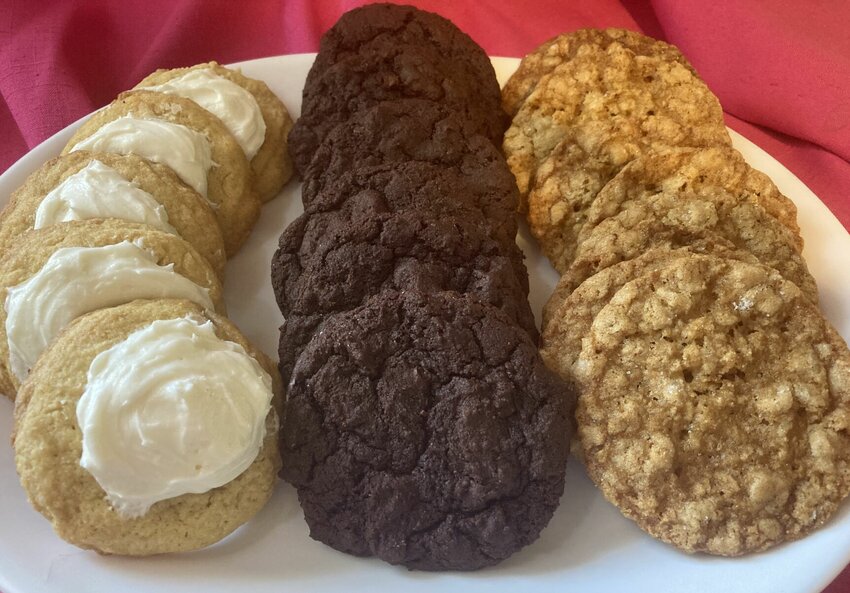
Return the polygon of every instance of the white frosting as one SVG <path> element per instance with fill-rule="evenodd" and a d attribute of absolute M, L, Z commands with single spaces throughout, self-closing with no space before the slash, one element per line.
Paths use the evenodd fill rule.
<path fill-rule="evenodd" d="M 44 197 L 36 211 L 34 228 L 38 229 L 62 222 L 84 220 L 96 218 L 117 218 L 148 225 L 169 233 L 177 234 L 176 230 L 168 223 L 168 216 L 165 208 L 148 193 L 126 179 L 114 169 L 96 160 L 92 160 L 84 168 L 65 179 Z"/>
<path fill-rule="evenodd" d="M 86 387 L 75 409 L 82 436 L 82 453 L 80 465 L 92 474 L 117 512 L 126 517 L 142 516 L 156 502 L 189 493 L 202 493 L 232 481 L 250 466 L 261 448 L 272 395 L 272 379 L 240 345 L 218 338 L 210 321 L 201 325 L 191 319 L 158 320 L 129 335 L 125 340 L 98 354 L 88 370 Z"/>
<path fill-rule="evenodd" d="M 141 87 L 142 89 L 177 95 L 194 101 L 220 119 L 236 139 L 249 161 L 255 156 L 265 139 L 266 127 L 260 108 L 254 96 L 242 87 L 227 79 L 218 75 L 210 69 L 197 69 L 188 71 L 182 75 L 155 86 Z"/>
<path fill-rule="evenodd" d="M 134 154 L 168 166 L 187 184 L 203 196 L 207 198 L 207 175 L 212 163 L 211 149 L 209 141 L 206 136 L 185 126 L 158 119 L 140 118 L 128 115 L 116 119 L 107 123 L 73 147 L 71 151 L 82 150 L 123 154 Z"/>
<path fill-rule="evenodd" d="M 142 298 L 186 298 L 209 309 L 214 308 L 208 291 L 172 270 L 174 265 L 160 266 L 149 252 L 128 241 L 101 247 L 67 247 L 56 250 L 38 272 L 26 281 L 9 289 L 5 300 L 7 338 L 9 349 L 11 370 L 20 381 L 24 380 L 40 354 L 60 330 L 76 318 L 85 313 Z"/>

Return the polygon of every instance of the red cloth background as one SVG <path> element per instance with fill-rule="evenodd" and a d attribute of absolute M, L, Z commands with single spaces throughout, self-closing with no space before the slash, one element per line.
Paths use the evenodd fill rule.
<path fill-rule="evenodd" d="M 492 55 L 521 56 L 555 34 L 581 27 L 623 27 L 642 31 L 678 45 L 717 94 L 728 115 L 728 123 L 777 158 L 819 196 L 846 227 L 850 229 L 850 35 L 850 3 L 845 0 L 711 0 L 572 0 L 509 1 L 499 0 L 411 0 L 416 5 L 445 15 L 466 31 Z M 117 2 L 113 0 L 0 0 L 0 173 L 25 152 L 81 116 L 105 104 L 156 68 L 184 66 L 212 59 L 225 63 L 274 55 L 316 51 L 320 35 L 345 11 L 364 2 L 340 0 L 149 0 L 142 2 Z M 828 589 L 828 593 L 850 592 L 850 570 L 845 570 Z"/>

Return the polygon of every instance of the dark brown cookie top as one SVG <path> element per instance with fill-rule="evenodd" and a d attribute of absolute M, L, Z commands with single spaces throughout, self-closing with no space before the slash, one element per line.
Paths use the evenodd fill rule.
<path fill-rule="evenodd" d="M 307 212 L 336 210 L 347 200 L 362 193 L 370 193 L 384 204 L 388 211 L 416 210 L 429 213 L 434 218 L 453 216 L 464 218 L 483 217 L 494 238 L 508 245 L 515 243 L 517 230 L 516 210 L 518 195 L 513 177 L 503 160 L 488 162 L 486 168 L 464 172 L 457 168 L 434 165 L 424 162 L 406 162 L 360 168 L 347 172 L 335 179 L 305 181 L 302 198 Z"/>
<path fill-rule="evenodd" d="M 321 184 L 326 184 L 328 179 L 338 178 L 346 171 L 362 167 L 414 161 L 457 168 L 466 173 L 475 174 L 482 169 L 492 169 L 494 161 L 504 161 L 502 154 L 488 139 L 478 134 L 469 121 L 450 108 L 442 104 L 422 99 L 402 99 L 381 102 L 355 114 L 343 123 L 335 127 L 324 139 L 315 153 L 304 177 L 317 180 Z"/>
<path fill-rule="evenodd" d="M 313 538 L 351 554 L 376 556 L 388 562 L 422 570 L 468 570 L 494 564 L 534 541 L 552 516 L 563 490 L 574 394 L 543 365 L 529 336 L 498 310 L 453 293 L 384 292 L 356 310 L 331 317 L 306 348 L 295 368 L 282 432 L 283 477 L 295 486 Z"/>
<path fill-rule="evenodd" d="M 347 12 L 323 38 L 319 53 L 304 85 L 301 116 L 290 136 L 290 148 L 299 171 L 304 173 L 312 155 L 325 135 L 336 125 L 344 121 L 354 113 L 379 101 L 416 97 L 440 102 L 455 109 L 474 125 L 477 130 L 499 146 L 508 119 L 501 108 L 500 89 L 488 57 L 472 40 L 449 21 L 435 14 L 419 11 L 413 7 L 378 4 Z"/>
<path fill-rule="evenodd" d="M 384 211 L 365 193 L 345 203 L 343 210 L 302 215 L 285 230 L 272 261 L 272 284 L 278 304 L 286 319 L 281 329 L 279 352 L 281 373 L 287 379 L 299 354 L 327 315 L 355 308 L 377 293 L 389 289 L 429 292 L 449 290 L 471 295 L 502 310 L 536 341 L 538 334 L 527 298 L 528 280 L 521 253 L 516 246 L 509 252 L 488 236 L 477 219 L 439 218 L 413 210 L 395 213 Z"/>

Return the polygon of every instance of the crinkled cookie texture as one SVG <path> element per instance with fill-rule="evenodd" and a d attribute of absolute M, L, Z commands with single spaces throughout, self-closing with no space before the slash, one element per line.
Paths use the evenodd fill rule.
<path fill-rule="evenodd" d="M 599 159 L 602 165 L 617 168 L 649 149 L 664 146 L 704 146 L 730 143 L 718 100 L 692 70 L 678 61 L 669 61 L 660 57 L 640 55 L 617 42 L 606 46 L 583 44 L 571 59 L 559 65 L 541 79 L 515 116 L 505 135 L 503 147 L 509 166 L 516 176 L 520 195 L 525 198 L 534 188 L 541 188 L 533 203 L 529 195 L 528 210 L 535 209 L 536 217 L 543 217 L 547 210 L 553 210 L 551 217 L 555 218 L 571 205 L 580 203 L 581 195 L 560 197 L 554 190 L 570 173 L 555 162 L 545 169 L 538 171 L 560 142 L 577 144 L 586 154 Z M 604 167 L 597 174 L 606 174 Z"/>
<path fill-rule="evenodd" d="M 148 91 L 134 91 L 123 93 L 107 107 L 94 113 L 77 131 L 63 150 L 63 154 L 69 153 L 75 145 L 92 135 L 102 126 L 118 118 L 129 115 L 140 118 L 159 119 L 185 126 L 204 135 L 209 140 L 213 164 L 208 173 L 208 199 L 212 206 L 222 232 L 228 257 L 234 255 L 248 237 L 260 213 L 261 203 L 252 186 L 252 173 L 248 162 L 241 148 L 219 119 L 200 107 L 193 101 L 176 96 Z"/>
<path fill-rule="evenodd" d="M 169 224 L 209 262 L 219 277 L 223 278 L 226 256 L 221 232 L 212 209 L 200 195 L 182 182 L 170 168 L 133 155 L 124 155 L 83 151 L 75 151 L 50 160 L 28 177 L 24 184 L 13 193 L 8 204 L 0 215 L 0 254 L 10 250 L 23 234 L 33 228 L 37 209 L 48 193 L 67 178 L 76 173 L 95 160 L 115 170 L 125 179 L 151 195 L 167 212 Z"/>
<path fill-rule="evenodd" d="M 363 167 L 346 172 L 339 178 L 326 180 L 325 186 L 311 180 L 306 181 L 302 196 L 308 212 L 339 210 L 349 199 L 373 203 L 372 208 L 382 208 L 389 212 L 415 210 L 436 219 L 451 217 L 466 219 L 480 219 L 491 237 L 503 243 L 510 252 L 515 251 L 517 228 L 516 210 L 517 200 L 516 188 L 511 175 L 504 162 L 493 161 L 488 167 L 463 173 L 460 169 L 435 165 L 424 162 L 405 162 L 369 167 Z"/>
<path fill-rule="evenodd" d="M 225 312 L 221 283 L 206 259 L 186 241 L 174 235 L 156 230 L 149 226 L 113 219 L 93 219 L 86 221 L 66 222 L 27 233 L 0 261 L 0 358 L 0 392 L 14 399 L 20 383 L 11 370 L 8 338 L 6 330 L 6 300 L 9 288 L 21 284 L 36 274 L 56 250 L 67 247 L 96 247 L 117 244 L 123 241 L 140 242 L 144 249 L 154 254 L 158 265 L 174 264 L 174 271 L 209 291 L 210 298 L 219 312 Z"/>
<path fill-rule="evenodd" d="M 767 266 L 705 256 L 684 257 L 624 285 L 597 315 L 576 367 L 582 372 L 585 385 L 577 410 L 578 429 L 588 472 L 607 498 L 648 533 L 683 550 L 732 556 L 761 550 L 801 537 L 828 521 L 850 489 L 850 356 L 846 344 L 799 289 Z"/>
<path fill-rule="evenodd" d="M 305 176 L 322 185 L 340 177 L 347 171 L 362 167 L 410 162 L 422 162 L 459 169 L 465 174 L 474 175 L 504 167 L 504 157 L 491 141 L 475 132 L 466 119 L 444 105 L 423 99 L 401 99 L 382 102 L 355 114 L 328 134 L 316 151 Z"/>
<path fill-rule="evenodd" d="M 718 146 L 700 149 L 690 148 L 672 149 L 647 153 L 630 162 L 599 193 L 586 212 L 587 217 L 579 235 L 579 241 L 597 224 L 606 218 L 615 215 L 626 202 L 663 191 L 691 192 L 699 195 L 710 196 L 720 189 L 742 200 L 757 204 L 790 230 L 800 252 L 803 244 L 797 220 L 797 208 L 791 200 L 782 194 L 768 176 L 752 168 L 736 149 L 729 147 Z"/>
<path fill-rule="evenodd" d="M 757 259 L 749 253 L 735 249 L 734 245 L 719 238 L 715 240 L 708 239 L 696 242 L 684 247 L 674 249 L 661 247 L 652 249 L 633 259 L 626 260 L 602 270 L 590 277 L 573 289 L 571 279 L 564 275 L 544 307 L 541 334 L 541 355 L 547 365 L 566 380 L 579 383 L 573 367 L 581 352 L 583 341 L 589 337 L 591 325 L 595 317 L 619 289 L 629 281 L 662 267 L 679 258 L 700 254 L 705 254 L 753 263 L 757 263 Z"/>
<path fill-rule="evenodd" d="M 123 340 L 131 333 L 147 326 L 156 320 L 186 317 L 212 321 L 219 338 L 240 344 L 271 375 L 278 395 L 281 387 L 272 362 L 247 342 L 237 328 L 227 320 L 187 301 L 175 300 L 134 301 L 134 302 L 83 316 L 70 325 L 43 355 L 23 386 L 16 407 L 15 433 L 13 439 L 17 471 L 31 504 L 50 521 L 58 535 L 74 545 L 107 554 L 144 555 L 193 550 L 213 544 L 247 521 L 261 509 L 271 496 L 280 462 L 277 440 L 278 417 L 273 407 L 266 420 L 266 433 L 261 450 L 252 464 L 232 482 L 201 494 L 187 494 L 155 503 L 145 515 L 131 519 L 122 518 L 112 508 L 94 477 L 81 467 L 82 437 L 77 423 L 76 406 L 85 388 L 88 369 L 96 355 Z"/>
<path fill-rule="evenodd" d="M 574 394 L 544 366 L 528 336 L 499 311 L 453 293 L 422 294 L 385 292 L 355 311 L 331 317 L 299 358 L 292 378 L 282 432 L 283 477 L 296 487 L 312 537 L 346 553 L 376 556 L 391 563 L 424 570 L 471 570 L 496 563 L 537 539 L 556 508 L 563 489 Z"/>
<path fill-rule="evenodd" d="M 510 253 L 489 237 L 477 218 L 437 217 L 414 210 L 388 212 L 369 204 L 362 195 L 347 202 L 344 210 L 302 215 L 284 230 L 272 262 L 272 285 L 285 320 L 281 328 L 279 354 L 281 375 L 287 380 L 298 357 L 328 316 L 360 306 L 374 295 L 389 289 L 429 292 L 448 290 L 470 295 L 501 310 L 536 342 L 538 334 L 527 298 L 528 280 L 521 254 L 515 243 Z"/>
<path fill-rule="evenodd" d="M 290 136 L 290 145 L 298 170 L 304 174 L 314 152 L 328 132 L 357 112 L 381 101 L 408 98 L 420 98 L 439 102 L 461 115 L 475 130 L 499 145 L 508 121 L 500 106 L 500 88 L 490 61 L 482 49 L 452 23 L 440 16 L 411 7 L 388 4 L 373 4 L 347 12 L 323 37 L 318 56 L 308 75 L 304 88 L 301 115 Z"/>
<path fill-rule="evenodd" d="M 186 68 L 161 69 L 154 72 L 141 81 L 135 88 L 159 85 L 183 75 L 192 70 L 209 69 L 215 74 L 230 81 L 248 91 L 255 99 L 260 109 L 266 128 L 265 139 L 258 152 L 250 161 L 250 166 L 253 173 L 253 186 L 260 199 L 265 202 L 277 196 L 285 184 L 293 175 L 293 164 L 287 148 L 287 137 L 293 125 L 293 120 L 282 102 L 268 87 L 264 82 L 247 77 L 238 70 L 229 69 L 213 61 Z"/>
<path fill-rule="evenodd" d="M 736 196 L 717 188 L 713 193 L 703 195 L 663 191 L 626 202 L 618 213 L 600 222 L 579 245 L 576 257 L 569 268 L 571 276 L 580 282 L 602 269 L 623 260 L 636 257 L 651 247 L 662 245 L 681 247 L 704 237 L 707 232 L 718 235 L 734 244 L 739 249 L 750 252 L 762 263 L 778 270 L 782 276 L 798 285 L 806 296 L 816 304 L 818 300 L 817 286 L 797 248 L 797 242 L 792 232 L 755 203 L 741 200 Z"/>
<path fill-rule="evenodd" d="M 626 29 L 609 28 L 605 29 L 582 29 L 560 35 L 546 42 L 524 57 L 517 69 L 508 81 L 502 91 L 502 107 L 511 117 L 516 114 L 525 100 L 535 89 L 539 80 L 562 64 L 572 59 L 583 45 L 589 44 L 602 48 L 617 44 L 631 51 L 636 55 L 656 57 L 668 62 L 678 62 L 692 70 L 691 66 L 676 47 L 659 40 Z"/>

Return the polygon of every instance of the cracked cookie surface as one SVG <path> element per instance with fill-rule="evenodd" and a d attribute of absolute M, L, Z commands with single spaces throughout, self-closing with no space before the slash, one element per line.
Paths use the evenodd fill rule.
<path fill-rule="evenodd" d="M 571 428 L 572 392 L 544 366 L 528 336 L 499 311 L 452 293 L 423 294 L 386 292 L 356 310 L 331 317 L 299 359 L 293 374 L 282 432 L 283 476 L 296 487 L 313 538 L 353 555 L 374 555 L 388 562 L 424 570 L 473 569 L 494 564 L 535 540 L 554 512 L 562 492 Z"/>
<path fill-rule="evenodd" d="M 441 102 L 465 118 L 475 130 L 499 145 L 508 122 L 501 108 L 500 89 L 488 56 L 465 34 L 443 17 L 407 6 L 377 4 L 347 12 L 323 38 L 318 55 L 304 85 L 302 113 L 290 136 L 291 148 L 298 170 L 305 172 L 315 151 L 328 132 L 357 112 L 381 101 L 408 98 L 418 98 Z"/>
<path fill-rule="evenodd" d="M 500 309 L 526 331 L 536 343 L 538 334 L 527 298 L 528 280 L 521 253 L 514 242 L 511 252 L 489 237 L 478 220 L 446 217 L 434 218 L 431 214 L 415 211 L 389 212 L 371 202 L 372 196 L 362 194 L 348 201 L 342 210 L 302 215 L 285 230 L 272 262 L 272 284 L 280 308 L 286 319 L 282 326 L 279 347 L 281 373 L 287 380 L 298 356 L 325 319 L 331 314 L 355 308 L 377 293 L 389 289 L 429 292 L 447 290 L 471 295 Z"/>

